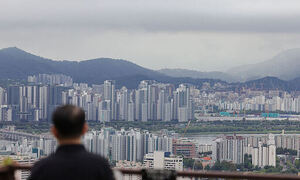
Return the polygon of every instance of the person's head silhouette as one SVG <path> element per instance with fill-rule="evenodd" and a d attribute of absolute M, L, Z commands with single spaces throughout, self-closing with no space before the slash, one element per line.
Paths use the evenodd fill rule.
<path fill-rule="evenodd" d="M 85 117 L 85 112 L 80 108 L 73 105 L 64 105 L 59 107 L 53 112 L 52 119 L 53 125 L 51 129 L 52 134 L 57 138 L 59 144 L 77 144 L 81 143 L 81 141 L 80 137 L 86 133 L 88 129 L 87 122 L 86 124 Z"/>

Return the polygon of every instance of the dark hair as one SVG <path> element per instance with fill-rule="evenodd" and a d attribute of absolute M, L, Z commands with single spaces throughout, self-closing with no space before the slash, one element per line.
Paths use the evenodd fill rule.
<path fill-rule="evenodd" d="M 70 138 L 79 137 L 82 131 L 85 121 L 85 112 L 80 108 L 73 105 L 62 105 L 64 106 L 59 106 L 53 113 L 52 117 L 52 121 L 59 134 L 59 137 L 64 138 Z"/>

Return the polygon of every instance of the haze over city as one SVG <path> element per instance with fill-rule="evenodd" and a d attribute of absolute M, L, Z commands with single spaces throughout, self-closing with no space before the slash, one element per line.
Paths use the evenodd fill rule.
<path fill-rule="evenodd" d="M 11 179 L 22 180 L 71 179 L 144 180 L 163 179 L 167 180 L 204 179 L 300 179 L 300 0 L 294 0 L 143 0 L 53 0 L 49 1 L 29 0 L 0 0 L 0 179 Z"/>
<path fill-rule="evenodd" d="M 261 62 L 269 59 L 281 52 L 286 50 L 300 47 L 299 23 L 300 13 L 298 9 L 300 2 L 295 0 L 263 1 L 240 1 L 236 0 L 216 1 L 196 1 L 192 0 L 182 1 L 175 0 L 169 1 L 98 1 L 94 0 L 82 1 L 67 0 L 62 2 L 57 0 L 43 2 L 36 0 L 27 0 L 20 6 L 17 0 L 0 2 L 1 9 L 0 16 L 0 48 L 16 46 L 29 52 L 45 57 L 58 60 L 82 60 L 103 57 L 126 59 L 142 66 L 157 70 L 163 68 L 183 68 L 204 71 L 224 71 L 236 66 Z"/>

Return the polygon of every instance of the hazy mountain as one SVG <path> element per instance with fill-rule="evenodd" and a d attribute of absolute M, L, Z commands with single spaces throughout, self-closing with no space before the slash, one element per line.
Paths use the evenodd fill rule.
<path fill-rule="evenodd" d="M 215 78 L 226 80 L 232 78 L 231 76 L 221 72 L 203 72 L 184 70 L 180 69 L 176 70 L 161 70 L 158 72 L 140 66 L 125 60 L 120 60 L 105 58 L 101 58 L 76 62 L 78 61 L 55 61 L 37 56 L 26 52 L 20 49 L 13 47 L 15 48 L 6 48 L 0 50 L 0 79 L 26 79 L 28 75 L 34 75 L 42 73 L 59 73 L 71 76 L 75 82 L 85 82 L 91 84 L 101 84 L 105 80 L 109 79 L 116 80 L 118 87 L 123 86 L 130 88 L 136 88 L 138 84 L 141 80 L 155 80 L 164 83 L 171 83 L 175 85 L 182 83 L 189 83 L 200 87 L 204 82 L 208 82 L 212 85 L 219 83 L 225 85 L 224 87 L 233 89 L 245 87 L 255 89 L 268 89 L 291 90 L 300 90 L 300 74 L 298 71 L 297 67 L 300 67 L 300 63 L 298 60 L 299 54 L 298 50 L 291 50 L 281 54 L 268 61 L 261 63 L 261 67 L 265 66 L 270 67 L 267 72 L 276 73 L 275 69 L 282 73 L 280 77 L 286 77 L 286 79 L 296 77 L 289 81 L 282 80 L 275 77 L 266 77 L 241 83 L 230 83 L 220 80 L 212 79 Z M 262 71 L 260 74 L 252 69 L 259 65 L 251 65 L 249 68 L 245 67 L 245 71 L 250 74 L 252 72 L 252 77 L 257 76 L 263 76 L 263 69 L 257 68 Z M 240 72 L 233 72 L 243 74 L 240 67 Z M 284 63 L 281 62 L 285 59 Z M 160 73 L 162 72 L 167 74 Z"/>
<path fill-rule="evenodd" d="M 291 82 L 289 81 L 282 80 L 276 77 L 265 77 L 259 79 L 248 81 L 241 83 L 233 83 L 231 84 L 233 88 L 243 88 L 241 87 L 247 88 L 259 90 L 284 90 L 288 91 L 293 90 L 297 90 L 300 88 L 299 84 L 298 86 L 294 86 L 291 90 Z"/>
<path fill-rule="evenodd" d="M 251 80 L 269 76 L 277 77 L 284 80 L 291 80 L 300 77 L 300 49 L 291 49 L 283 52 L 268 60 L 261 63 L 240 66 L 230 69 L 227 73 L 235 77 L 240 77 L 242 81 Z"/>
<path fill-rule="evenodd" d="M 28 75 L 35 75 L 41 73 L 59 73 L 71 76 L 75 82 L 85 82 L 91 84 L 101 84 L 105 80 L 109 79 L 116 80 L 118 86 L 126 86 L 129 88 L 135 88 L 141 80 L 156 80 L 160 82 L 169 82 L 177 85 L 180 83 L 191 83 L 196 85 L 200 85 L 204 82 L 208 82 L 212 83 L 216 82 L 220 82 L 219 80 L 205 79 L 179 78 L 170 77 L 159 72 L 145 68 L 125 60 L 119 60 L 107 58 L 101 58 L 76 62 L 78 61 L 55 61 L 37 56 L 26 52 L 15 47 L 11 48 L 0 49 L 0 79 L 26 79 Z"/>
<path fill-rule="evenodd" d="M 203 78 L 207 78 L 218 79 L 223 80 L 229 82 L 246 81 L 258 79 L 265 77 L 276 77 L 283 80 L 292 80 L 296 78 L 300 77 L 300 48 L 298 49 L 293 49 L 287 50 L 281 53 L 270 59 L 260 63 L 254 64 L 244 65 L 232 68 L 225 72 L 211 71 L 213 72 L 203 72 L 191 70 L 183 69 L 164 69 L 157 71 L 169 76 L 176 77 L 182 77 Z"/>
<path fill-rule="evenodd" d="M 214 79 L 218 79 L 229 82 L 234 82 L 238 80 L 239 79 L 232 76 L 227 73 L 217 71 L 205 72 L 198 71 L 185 69 L 162 69 L 157 71 L 159 72 L 172 77 L 186 77 L 197 78 L 204 79 L 202 78 Z"/>
<path fill-rule="evenodd" d="M 49 63 L 51 63 L 51 60 L 46 59 L 33 55 L 14 47 L 15 48 L 9 48 L 1 49 L 0 52 L 0 77 L 2 78 L 21 79 L 31 74 L 37 74 L 41 72 L 48 73 L 54 73 L 58 70 L 55 69 L 51 66 L 49 66 Z"/>
<path fill-rule="evenodd" d="M 0 50 L 0 78 L 10 78 L 25 79 L 29 75 L 33 75 L 41 73 L 60 73 L 68 75 L 72 77 L 77 82 L 85 82 L 98 84 L 102 83 L 105 79 L 116 79 L 125 77 L 129 76 L 140 75 L 154 79 L 165 78 L 165 75 L 164 75 L 152 70 L 144 68 L 128 61 L 122 60 L 118 60 L 106 58 L 102 58 L 83 61 L 78 62 L 76 61 L 55 61 L 37 56 L 33 55 L 15 47 L 11 48 L 7 48 Z"/>

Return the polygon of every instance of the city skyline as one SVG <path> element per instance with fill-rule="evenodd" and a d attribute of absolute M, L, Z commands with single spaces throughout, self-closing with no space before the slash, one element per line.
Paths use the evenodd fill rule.
<path fill-rule="evenodd" d="M 100 177 L 119 180 L 174 179 L 224 178 L 261 179 L 300 179 L 300 0 L 150 0 L 53 0 L 49 1 L 31 0 L 1 0 L 0 6 L 0 178 L 20 180 L 53 177 L 91 179 Z"/>
<path fill-rule="evenodd" d="M 300 96 L 298 91 L 290 92 L 279 90 L 251 90 L 251 88 L 245 88 L 235 91 L 219 83 L 211 84 L 207 82 L 198 87 L 190 84 L 180 84 L 176 86 L 170 83 L 162 83 L 151 80 L 144 80 L 140 81 L 138 87 L 131 89 L 124 86 L 119 88 L 114 80 L 106 80 L 100 84 L 94 84 L 90 86 L 86 83 L 74 83 L 72 77 L 60 74 L 41 74 L 34 76 L 28 76 L 28 84 L 10 84 L 5 88 L 0 87 L 0 121 L 31 121 L 36 122 L 43 121 L 50 122 L 52 111 L 58 106 L 66 104 L 71 104 L 81 107 L 86 113 L 86 120 L 90 121 L 105 122 L 125 121 L 132 122 L 147 122 L 151 121 L 162 122 L 176 122 L 181 123 L 193 120 L 200 121 L 225 121 L 230 119 L 239 121 L 244 120 L 283 120 L 287 119 L 294 120 L 300 120 Z"/>
<path fill-rule="evenodd" d="M 28 76 L 26 84 L 9 84 L 4 88 L 0 88 L 0 135 L 2 139 L 0 143 L 0 160 L 8 157 L 25 164 L 30 164 L 54 152 L 59 145 L 49 131 L 52 111 L 58 106 L 65 104 L 72 104 L 85 110 L 86 120 L 90 127 L 89 131 L 82 137 L 82 143 L 88 151 L 108 159 L 112 167 L 119 168 L 155 168 L 180 171 L 193 170 L 225 170 L 230 165 L 230 170 L 241 171 L 263 172 L 269 169 L 275 172 L 282 172 L 295 173 L 297 165 L 289 166 L 284 163 L 298 163 L 300 137 L 298 133 L 300 118 L 300 96 L 299 91 L 291 92 L 276 90 L 263 91 L 246 89 L 240 91 L 222 90 L 222 84 L 218 83 L 213 84 L 205 83 L 200 87 L 187 84 L 174 85 L 169 83 L 162 83 L 151 80 L 141 80 L 137 88 L 129 89 L 125 87 L 117 88 L 115 80 L 106 80 L 100 84 L 74 83 L 72 77 L 61 74 L 41 74 Z M 21 172 L 21 179 L 25 179 L 29 173 Z"/>
<path fill-rule="evenodd" d="M 183 137 L 173 131 L 163 130 L 153 132 L 136 128 L 122 129 L 117 129 L 110 127 L 104 127 L 99 130 L 90 130 L 82 139 L 82 143 L 88 151 L 108 159 L 113 167 L 120 168 L 131 168 L 135 169 L 144 168 L 154 168 L 182 171 L 183 170 L 221 170 L 218 168 L 225 168 L 226 164 L 231 166 L 232 170 L 236 170 L 239 166 L 246 168 L 238 171 L 248 171 L 263 172 L 267 169 L 272 169 L 277 172 L 285 172 L 294 173 L 289 165 L 284 165 L 285 162 L 297 162 L 300 138 L 299 134 L 251 134 L 213 135 L 215 138 L 208 141 L 209 143 L 198 137 L 193 136 Z M 54 152 L 58 145 L 52 136 L 45 134 L 41 135 L 37 135 L 16 131 L 14 126 L 8 126 L 0 130 L 5 140 L 1 140 L 0 148 L 5 155 L 0 156 L 0 160 L 5 157 L 10 157 L 22 164 L 31 164 L 41 158 L 45 157 Z M 25 179 L 29 174 L 22 172 L 21 179 Z M 194 161 L 194 165 L 189 164 L 190 159 Z M 289 158 L 297 158 L 291 161 Z M 195 163 L 199 163 L 202 165 L 197 164 L 195 167 Z M 202 135 L 202 138 L 208 136 Z M 286 170 L 282 169 L 289 168 Z"/>

